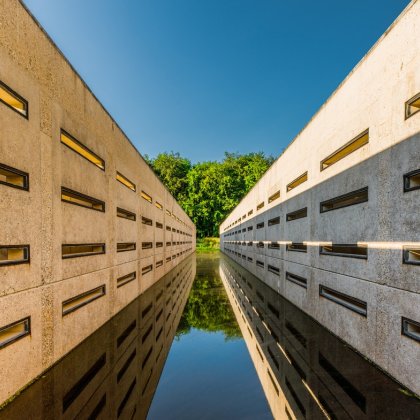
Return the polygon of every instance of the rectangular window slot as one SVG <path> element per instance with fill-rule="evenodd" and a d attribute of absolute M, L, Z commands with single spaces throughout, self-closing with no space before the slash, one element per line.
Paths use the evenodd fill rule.
<path fill-rule="evenodd" d="M 338 291 L 334 290 L 322 285 L 319 285 L 319 295 L 338 304 L 347 308 L 357 313 L 366 317 L 367 315 L 367 303 L 361 300 L 348 295 Z"/>
<path fill-rule="evenodd" d="M 256 348 L 259 355 L 261 359 L 261 361 L 264 361 L 264 358 L 257 344 L 256 347 Z"/>
<path fill-rule="evenodd" d="M 404 317 L 402 317 L 402 334 L 406 336 L 419 342 L 420 342 L 420 323 Z M 1 348 L 1 343 L 0 346 Z"/>
<path fill-rule="evenodd" d="M 296 327 L 294 327 L 290 321 L 286 320 L 285 326 L 292 334 L 296 339 L 296 340 L 300 342 L 303 347 L 306 348 L 307 344 L 307 341 L 303 334 L 300 333 Z"/>
<path fill-rule="evenodd" d="M 274 266 L 270 265 L 268 265 L 268 271 L 278 276 L 280 275 L 280 269 Z"/>
<path fill-rule="evenodd" d="M 253 226 L 249 226 L 248 229 L 248 231 L 252 231 L 253 230 Z"/>
<path fill-rule="evenodd" d="M 253 214 L 253 210 L 251 210 L 248 212 L 248 216 L 251 216 Z"/>
<path fill-rule="evenodd" d="M 136 185 L 131 181 L 123 175 L 121 173 L 117 172 L 116 175 L 116 179 L 122 184 L 134 192 L 136 191 Z"/>
<path fill-rule="evenodd" d="M 286 280 L 287 280 L 296 284 L 302 287 L 307 288 L 307 279 L 292 273 L 288 272 L 286 272 Z"/>
<path fill-rule="evenodd" d="M 259 229 L 264 228 L 264 222 L 260 222 L 262 223 L 258 223 L 256 226 L 256 229 Z"/>
<path fill-rule="evenodd" d="M 0 266 L 21 264 L 30 262 L 30 245 L 0 245 Z"/>
<path fill-rule="evenodd" d="M 69 134 L 63 130 L 61 130 L 61 137 L 60 135 L 61 143 L 63 144 L 99 168 L 105 171 L 105 161 L 73 137 Z"/>
<path fill-rule="evenodd" d="M 271 226 L 276 225 L 280 223 L 280 217 L 275 217 L 277 218 L 273 218 L 269 220 L 268 221 L 268 226 Z"/>
<path fill-rule="evenodd" d="M 150 311 L 153 307 L 153 303 L 149 303 L 149 304 L 142 312 L 142 318 L 144 319 L 145 317 Z"/>
<path fill-rule="evenodd" d="M 136 221 L 136 214 L 133 213 L 127 210 L 122 209 L 117 207 L 117 217 L 118 217 L 133 221 Z"/>
<path fill-rule="evenodd" d="M 331 363 L 319 352 L 319 364 L 332 378 L 344 391 L 363 412 L 366 413 L 366 399 L 360 391 L 353 386 Z"/>
<path fill-rule="evenodd" d="M 171 261 L 171 257 L 170 256 L 166 258 L 166 262 L 170 262 Z"/>
<path fill-rule="evenodd" d="M 262 203 L 258 204 L 256 209 L 257 211 L 263 208 L 264 206 L 264 202 L 260 202 Z"/>
<path fill-rule="evenodd" d="M 152 201 L 153 201 L 151 196 L 145 192 L 143 191 L 141 191 L 141 197 L 150 203 L 152 203 Z"/>
<path fill-rule="evenodd" d="M 166 242 L 166 246 L 169 247 L 171 246 L 171 242 Z"/>
<path fill-rule="evenodd" d="M 121 287 L 130 282 L 135 280 L 136 278 L 136 272 L 133 272 L 131 273 L 118 278 L 117 281 L 117 288 Z"/>
<path fill-rule="evenodd" d="M 308 172 L 305 172 L 287 185 L 286 189 L 287 191 L 288 192 L 297 187 L 308 180 Z"/>
<path fill-rule="evenodd" d="M 117 252 L 123 252 L 132 251 L 136 250 L 136 243 L 117 243 Z"/>
<path fill-rule="evenodd" d="M 279 190 L 268 198 L 268 202 L 269 204 L 276 200 L 276 199 L 280 198 L 280 190 Z"/>
<path fill-rule="evenodd" d="M 146 341 L 153 329 L 153 325 L 152 323 L 144 334 L 143 334 L 142 339 L 142 343 L 143 345 L 145 341 Z"/>
<path fill-rule="evenodd" d="M 62 187 L 61 192 L 61 200 L 64 202 L 95 210 L 102 212 L 105 212 L 105 203 L 102 201 L 86 195 L 64 187 Z"/>
<path fill-rule="evenodd" d="M 137 379 L 135 377 L 129 388 L 125 396 L 119 406 L 117 412 L 117 418 L 119 418 L 132 394 L 135 388 Z"/>
<path fill-rule="evenodd" d="M 249 241 L 247 245 L 248 246 L 253 246 L 253 242 L 251 241 Z"/>
<path fill-rule="evenodd" d="M 19 114 L 27 118 L 28 118 L 28 102 L 10 88 L 2 82 L 0 80 L 0 101 Z"/>
<path fill-rule="evenodd" d="M 268 244 L 268 248 L 271 249 L 280 249 L 280 244 L 279 244 L 275 242 L 272 242 Z"/>
<path fill-rule="evenodd" d="M 136 356 L 136 349 L 133 350 L 133 351 L 127 359 L 123 366 L 122 367 L 117 374 L 117 383 L 119 383 L 128 369 L 131 364 Z"/>
<path fill-rule="evenodd" d="M 278 318 L 280 317 L 280 314 L 278 309 L 273 305 L 272 305 L 269 301 L 267 305 L 269 310 Z"/>
<path fill-rule="evenodd" d="M 152 249 L 153 247 L 153 242 L 142 242 L 142 249 Z"/>
<path fill-rule="evenodd" d="M 257 244 L 257 248 L 264 248 L 264 243 L 262 242 L 258 242 Z"/>
<path fill-rule="evenodd" d="M 96 255 L 105 254 L 105 244 L 62 244 L 62 259 L 89 256 Z"/>
<path fill-rule="evenodd" d="M 159 222 L 156 222 L 156 228 L 163 229 L 163 224 Z"/>
<path fill-rule="evenodd" d="M 142 368 L 143 370 L 148 361 L 152 353 L 153 348 L 153 344 L 148 351 L 148 352 L 143 360 L 142 364 Z"/>
<path fill-rule="evenodd" d="M 420 265 L 420 246 L 419 248 L 415 248 L 410 246 L 404 246 L 403 249 L 403 260 L 404 264 Z"/>
<path fill-rule="evenodd" d="M 88 418 L 89 419 L 95 419 L 99 418 L 99 417 L 103 411 L 106 405 L 107 400 L 106 399 L 106 394 L 103 394 L 103 395 L 99 402 L 90 414 Z"/>
<path fill-rule="evenodd" d="M 142 268 L 142 275 L 144 275 L 152 271 L 153 269 L 153 265 L 149 264 L 151 265 L 146 266 Z"/>
<path fill-rule="evenodd" d="M 293 212 L 288 213 L 286 216 L 286 221 L 291 221 L 307 217 L 307 207 L 300 209 Z"/>
<path fill-rule="evenodd" d="M 405 117 L 406 119 L 410 117 L 420 111 L 420 93 L 419 93 L 413 97 L 405 103 Z"/>
<path fill-rule="evenodd" d="M 301 252 L 306 253 L 307 251 L 307 245 L 302 243 L 292 243 L 286 245 L 286 250 L 288 251 Z"/>
<path fill-rule="evenodd" d="M 320 254 L 323 255 L 339 256 L 344 257 L 364 259 L 367 259 L 368 255 L 368 250 L 367 246 L 359 246 L 356 244 L 335 244 L 329 245 L 320 246 Z"/>
<path fill-rule="evenodd" d="M 64 413 L 77 398 L 91 382 L 100 371 L 104 367 L 106 363 L 106 353 L 103 353 L 99 358 L 78 381 L 73 386 L 64 396 L 62 402 L 62 412 Z"/>
<path fill-rule="evenodd" d="M 155 342 L 156 341 L 157 343 L 163 331 L 163 325 L 158 332 L 156 336 Z"/>
<path fill-rule="evenodd" d="M 5 347 L 26 336 L 31 334 L 31 328 L 30 317 L 25 318 L 13 323 L 0 328 L 0 349 Z"/>
<path fill-rule="evenodd" d="M 29 189 L 29 175 L 24 172 L 0 163 L 0 184 L 2 184 L 11 187 L 28 191 Z"/>
<path fill-rule="evenodd" d="M 413 171 L 404 175 L 403 177 L 404 181 L 404 192 L 406 192 L 415 190 L 420 189 L 420 169 Z M 1 175 L 1 167 L 0 169 L 0 177 Z"/>
<path fill-rule="evenodd" d="M 106 292 L 106 285 L 102 285 L 98 287 L 83 293 L 67 300 L 62 303 L 62 315 L 64 316 L 70 313 L 75 311 L 101 297 L 105 296 Z"/>
<path fill-rule="evenodd" d="M 160 318 L 163 313 L 163 307 L 156 316 L 156 322 L 158 322 Z M 163 292 L 164 291 L 160 292 L 163 293 Z"/>
<path fill-rule="evenodd" d="M 305 418 L 306 416 L 306 411 L 304 406 L 300 399 L 299 399 L 297 394 L 287 378 L 286 376 L 285 382 L 287 387 L 295 402 L 299 409 L 302 413 Z"/>
<path fill-rule="evenodd" d="M 117 339 L 117 348 L 119 348 L 130 335 L 132 331 L 136 328 L 137 324 L 136 320 L 133 320 L 129 325 L 122 333 Z"/>
<path fill-rule="evenodd" d="M 170 232 L 171 232 L 171 227 L 170 226 L 166 226 L 166 230 Z"/>
<path fill-rule="evenodd" d="M 156 264 L 156 268 L 161 267 L 163 264 L 163 260 L 159 260 L 161 261 L 157 261 Z"/>
<path fill-rule="evenodd" d="M 350 141 L 327 157 L 320 162 L 320 171 L 324 170 L 352 153 L 365 145 L 369 143 L 369 130 L 366 130 L 355 138 Z"/>
<path fill-rule="evenodd" d="M 320 203 L 320 212 L 322 213 L 354 205 L 366 202 L 368 201 L 368 187 L 366 187 L 361 189 L 324 201 Z"/>
<path fill-rule="evenodd" d="M 174 228 L 172 228 L 172 232 L 174 232 L 175 234 L 176 230 L 175 228 Z"/>
<path fill-rule="evenodd" d="M 242 221 L 243 220 L 247 217 L 245 213 L 242 217 Z"/>
<path fill-rule="evenodd" d="M 264 267 L 264 263 L 261 261 L 257 260 L 256 263 L 256 264 L 258 267 L 262 267 L 263 268 Z"/>
<path fill-rule="evenodd" d="M 253 259 L 251 257 L 247 257 L 247 259 L 249 262 L 253 262 Z"/>
<path fill-rule="evenodd" d="M 242 232 L 246 232 L 246 228 L 244 228 L 243 227 Z"/>
<path fill-rule="evenodd" d="M 149 226 L 153 226 L 153 223 L 151 219 L 144 217 L 142 217 L 142 224 L 148 225 Z"/>
<path fill-rule="evenodd" d="M 164 247 L 163 246 L 163 242 L 156 242 L 156 248 Z"/>
<path fill-rule="evenodd" d="M 163 206 L 158 202 L 156 200 L 155 205 L 158 209 L 163 210 Z"/>

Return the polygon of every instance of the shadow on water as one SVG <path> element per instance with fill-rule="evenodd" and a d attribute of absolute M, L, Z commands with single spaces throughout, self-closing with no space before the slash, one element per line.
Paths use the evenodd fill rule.
<path fill-rule="evenodd" d="M 419 400 L 304 313 L 226 256 L 217 254 L 190 256 L 82 343 L 0 411 L 0 419 L 151 419 L 298 419 L 420 419 Z"/>

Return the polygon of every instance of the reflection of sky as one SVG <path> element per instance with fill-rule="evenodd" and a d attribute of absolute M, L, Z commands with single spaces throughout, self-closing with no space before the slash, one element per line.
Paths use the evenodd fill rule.
<path fill-rule="evenodd" d="M 173 343 L 148 415 L 149 420 L 163 419 L 272 419 L 271 413 L 261 386 L 243 339 L 226 341 L 223 333 L 207 333 L 191 328 L 191 332 Z"/>

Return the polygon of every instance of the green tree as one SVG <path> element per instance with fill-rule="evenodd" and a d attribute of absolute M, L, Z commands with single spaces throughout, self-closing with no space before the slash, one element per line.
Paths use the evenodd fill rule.
<path fill-rule="evenodd" d="M 179 153 L 170 152 L 172 153 L 160 153 L 153 159 L 151 159 L 147 156 L 145 156 L 145 160 L 152 168 L 177 201 L 181 202 L 185 199 L 187 192 L 187 176 L 191 168 L 191 162 L 186 158 L 181 157 Z"/>
<path fill-rule="evenodd" d="M 147 159 L 149 163 L 167 187 L 197 226 L 197 233 L 199 237 L 205 237 L 218 236 L 218 229 L 221 222 L 238 203 L 247 192 L 251 189 L 273 162 L 274 158 L 265 156 L 263 152 L 240 155 L 236 153 L 226 153 L 222 162 L 207 161 L 192 165 L 188 159 L 183 158 L 177 153 L 160 153 L 155 159 Z"/>

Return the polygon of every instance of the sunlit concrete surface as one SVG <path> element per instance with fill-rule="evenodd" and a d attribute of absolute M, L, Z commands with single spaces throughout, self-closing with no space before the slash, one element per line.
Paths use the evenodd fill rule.
<path fill-rule="evenodd" d="M 32 16 L 19 0 L 0 0 L 0 364 L 3 380 L 0 384 L 0 403 L 62 357 L 195 250 L 195 226 L 155 175 L 129 140 Z"/>
<path fill-rule="evenodd" d="M 221 249 L 279 293 L 298 306 L 412 390 L 420 395 L 420 365 L 414 362 L 420 358 L 420 229 L 418 221 L 420 204 L 420 43 L 420 2 L 413 1 L 354 69 L 262 178 L 220 226 Z"/>

